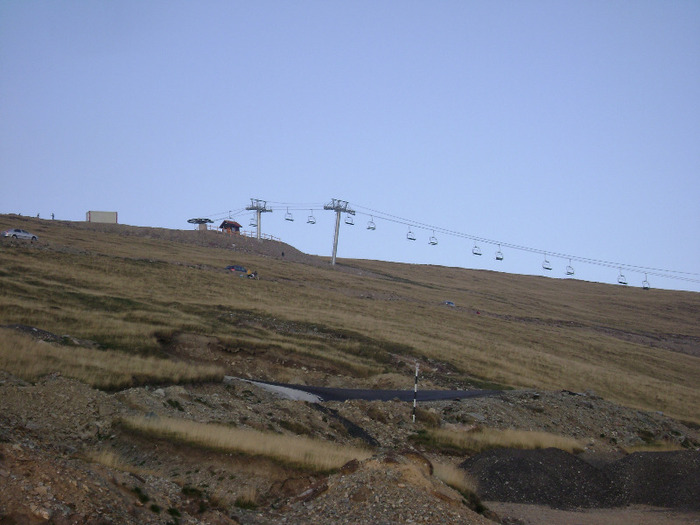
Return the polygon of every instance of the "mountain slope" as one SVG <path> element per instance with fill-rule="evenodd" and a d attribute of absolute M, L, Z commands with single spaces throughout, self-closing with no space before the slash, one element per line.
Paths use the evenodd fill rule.
<path fill-rule="evenodd" d="M 426 377 L 438 386 L 464 386 L 477 382 L 546 389 L 592 390 L 605 397 L 630 406 L 663 411 L 684 419 L 700 421 L 700 299 L 700 294 L 665 290 L 646 290 L 570 280 L 560 280 L 463 269 L 344 259 L 333 269 L 324 258 L 308 256 L 283 243 L 228 236 L 214 232 L 183 231 L 39 220 L 14 216 L 0 216 L 0 228 L 19 226 L 38 233 L 40 241 L 34 244 L 4 240 L 0 254 L 0 319 L 3 324 L 25 324 L 98 342 L 102 347 L 154 354 L 177 350 L 173 342 L 188 333 L 215 338 L 222 347 L 257 355 L 271 367 L 258 366 L 261 379 L 373 386 L 379 384 L 410 387 L 415 359 L 424 362 Z M 258 270 L 260 281 L 247 280 L 223 269 L 234 263 Z M 455 302 L 455 308 L 443 305 L 446 300 Z"/>
<path fill-rule="evenodd" d="M 470 270 L 345 259 L 332 269 L 327 259 L 309 256 L 279 242 L 263 242 L 216 233 L 51 221 L 0 215 L 0 228 L 23 227 L 39 235 L 39 243 L 0 240 L 0 503 L 0 523 L 322 523 L 431 522 L 485 525 L 500 520 L 479 501 L 478 494 L 506 500 L 496 506 L 509 523 L 521 523 L 524 510 L 507 502 L 548 502 L 558 507 L 572 502 L 565 488 L 587 495 L 584 502 L 593 511 L 569 515 L 570 523 L 600 523 L 596 509 L 613 503 L 622 522 L 660 523 L 696 522 L 700 488 L 698 472 L 698 294 L 634 289 Z M 485 398 L 420 403 L 413 422 L 411 403 L 362 401 L 307 403 L 283 399 L 251 383 L 222 376 L 344 387 L 412 389 L 416 362 L 420 367 L 419 388 L 504 388 L 504 392 Z M 495 486 L 476 466 L 496 456 L 508 458 Z M 259 281 L 225 269 L 234 263 L 259 271 Z M 674 509 L 629 510 L 626 505 L 640 502 Z M 546 522 L 544 510 L 528 508 L 528 520 Z M 555 480 L 575 468 L 579 473 L 564 487 Z M 629 451 L 682 449 L 675 454 Z M 611 485 L 619 498 L 602 498 Z M 543 452 L 522 453 L 518 449 L 546 448 Z M 536 467 L 522 470 L 522 457 Z M 583 472 L 581 460 L 593 465 Z"/>

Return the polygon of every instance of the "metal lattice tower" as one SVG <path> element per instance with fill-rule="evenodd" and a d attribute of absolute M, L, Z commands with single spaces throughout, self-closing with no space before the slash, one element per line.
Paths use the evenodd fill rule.
<path fill-rule="evenodd" d="M 272 212 L 273 210 L 267 206 L 266 201 L 251 198 L 251 205 L 246 207 L 246 210 L 256 211 L 256 237 L 259 241 L 261 238 L 261 214 L 265 212 Z"/>
<path fill-rule="evenodd" d="M 332 199 L 332 201 L 324 206 L 324 210 L 331 210 L 336 212 L 335 234 L 334 236 L 332 257 L 331 264 L 335 265 L 336 258 L 340 224 L 340 217 L 341 213 L 345 213 L 349 215 L 355 215 L 355 211 L 350 208 L 348 201 L 337 199 Z"/>

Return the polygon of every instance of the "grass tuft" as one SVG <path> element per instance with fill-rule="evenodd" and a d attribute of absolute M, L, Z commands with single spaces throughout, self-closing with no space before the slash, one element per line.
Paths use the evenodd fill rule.
<path fill-rule="evenodd" d="M 419 431 L 412 439 L 427 447 L 448 452 L 463 453 L 476 453 L 495 448 L 537 449 L 550 448 L 557 448 L 572 453 L 578 453 L 583 451 L 583 445 L 576 439 L 544 432 L 515 430 L 509 429 L 503 430 L 488 428 L 478 428 L 471 431 L 461 431 L 442 429 L 432 429 Z"/>
<path fill-rule="evenodd" d="M 121 424 L 128 430 L 184 443 L 188 445 L 219 450 L 225 452 L 234 452 L 266 457 L 294 467 L 323 472 L 333 471 L 353 459 L 365 459 L 371 456 L 371 452 L 365 449 L 334 444 L 305 437 L 273 434 L 250 429 L 231 428 L 230 426 L 170 418 L 127 417 L 121 420 Z"/>
<path fill-rule="evenodd" d="M 433 462 L 433 475 L 447 485 L 458 491 L 464 498 L 465 504 L 474 511 L 480 514 L 487 510 L 477 495 L 477 484 L 465 471 L 451 464 L 447 463 Z"/>
<path fill-rule="evenodd" d="M 461 492 L 477 492 L 477 487 L 476 482 L 463 470 L 449 463 L 433 462 L 433 475 L 449 486 Z"/>
<path fill-rule="evenodd" d="M 62 375 L 76 379 L 94 387 L 108 390 L 128 387 L 151 382 L 175 384 L 208 381 L 220 381 L 223 377 L 223 370 L 219 367 L 208 365 L 196 365 L 153 357 L 145 357 L 127 354 L 119 351 L 108 351 L 85 348 L 56 346 L 7 329 L 0 329 L 0 368 L 28 381 L 34 381 L 47 374 L 58 372 Z"/>
<path fill-rule="evenodd" d="M 636 452 L 665 452 L 683 450 L 683 446 L 676 442 L 663 440 L 661 441 L 650 441 L 643 444 L 623 447 L 623 450 L 629 454 Z"/>
<path fill-rule="evenodd" d="M 256 488 L 252 487 L 246 487 L 240 495 L 236 499 L 234 503 L 236 507 L 249 510 L 255 510 L 258 506 L 258 494 Z"/>
<path fill-rule="evenodd" d="M 101 464 L 112 469 L 139 475 L 156 475 L 155 471 L 145 468 L 132 465 L 123 460 L 118 454 L 108 450 L 94 451 L 88 451 L 80 455 L 86 460 L 92 462 Z"/>

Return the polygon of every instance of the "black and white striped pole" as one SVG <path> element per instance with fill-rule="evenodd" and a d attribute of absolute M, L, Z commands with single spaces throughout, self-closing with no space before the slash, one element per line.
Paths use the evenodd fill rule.
<path fill-rule="evenodd" d="M 413 405 L 412 422 L 415 423 L 416 417 L 416 412 L 417 392 L 418 376 L 419 370 L 419 366 L 417 361 L 416 364 L 415 375 L 414 390 Z"/>

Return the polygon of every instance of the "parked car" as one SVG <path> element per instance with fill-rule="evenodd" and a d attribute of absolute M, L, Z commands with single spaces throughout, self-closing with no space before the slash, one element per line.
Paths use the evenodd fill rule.
<path fill-rule="evenodd" d="M 14 229 L 10 229 L 2 232 L 2 237 L 9 237 L 17 239 L 25 239 L 33 241 L 37 241 L 39 237 L 25 230 L 16 228 Z"/>

